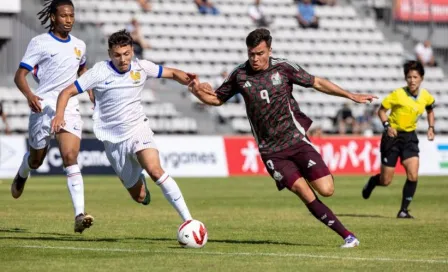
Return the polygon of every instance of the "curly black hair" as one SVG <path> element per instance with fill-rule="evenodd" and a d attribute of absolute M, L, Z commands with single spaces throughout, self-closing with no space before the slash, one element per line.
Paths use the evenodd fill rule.
<path fill-rule="evenodd" d="M 42 25 L 46 25 L 49 20 L 50 20 L 50 24 L 49 24 L 44 28 L 48 28 L 52 31 L 54 27 L 50 19 L 51 15 L 55 15 L 57 11 L 57 8 L 62 5 L 70 5 L 74 8 L 73 2 L 70 0 L 45 0 L 44 3 L 44 8 L 38 13 L 36 14 L 40 17 L 38 17 L 41 22 Z"/>

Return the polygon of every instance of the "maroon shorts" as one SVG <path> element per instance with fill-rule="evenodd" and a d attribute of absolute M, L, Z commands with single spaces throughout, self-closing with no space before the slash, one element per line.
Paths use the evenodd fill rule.
<path fill-rule="evenodd" d="M 310 182 L 331 174 L 328 168 L 324 162 L 321 156 L 312 145 L 304 141 L 299 143 L 284 150 L 274 153 L 264 155 L 263 153 L 261 156 L 263 161 L 270 175 L 276 182 L 279 191 L 285 188 L 291 189 L 296 180 L 302 177 Z"/>

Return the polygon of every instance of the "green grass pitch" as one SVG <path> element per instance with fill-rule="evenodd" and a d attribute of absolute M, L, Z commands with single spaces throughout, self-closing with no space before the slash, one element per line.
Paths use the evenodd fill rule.
<path fill-rule="evenodd" d="M 194 217 L 205 223 L 209 233 L 209 243 L 202 249 L 181 249 L 176 240 L 176 231 L 181 222 L 174 210 L 164 198 L 158 187 L 151 183 L 152 201 L 148 207 L 133 202 L 116 177 L 112 176 L 84 177 L 86 211 L 95 216 L 95 224 L 81 235 L 73 233 L 73 212 L 65 177 L 33 177 L 27 183 L 24 194 L 17 201 L 10 196 L 10 180 L 1 180 L 0 185 L 0 271 L 225 271 L 448 271 L 448 177 L 420 177 L 417 192 L 410 207 L 415 220 L 395 219 L 401 200 L 401 192 L 405 178 L 397 176 L 390 188 L 376 188 L 369 201 L 363 200 L 360 193 L 367 177 L 336 177 L 334 197 L 322 199 L 339 217 L 343 224 L 357 235 L 362 243 L 357 249 L 340 249 L 342 239 L 313 217 L 297 197 L 287 191 L 278 192 L 273 181 L 268 178 L 238 178 L 176 179 Z"/>

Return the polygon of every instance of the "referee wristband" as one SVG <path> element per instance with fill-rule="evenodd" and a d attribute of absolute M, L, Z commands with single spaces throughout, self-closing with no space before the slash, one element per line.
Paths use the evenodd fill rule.
<path fill-rule="evenodd" d="M 390 123 L 388 121 L 384 121 L 386 122 L 383 122 L 383 125 L 384 129 L 388 129 L 386 128 L 390 127 Z"/>

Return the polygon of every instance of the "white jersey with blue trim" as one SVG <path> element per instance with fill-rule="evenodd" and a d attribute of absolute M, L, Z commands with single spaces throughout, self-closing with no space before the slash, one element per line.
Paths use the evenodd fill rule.
<path fill-rule="evenodd" d="M 163 67 L 146 60 L 132 61 L 128 71 L 122 73 L 115 67 L 111 61 L 105 61 L 95 64 L 93 68 L 88 71 L 75 81 L 75 85 L 80 93 L 93 88 L 96 103 L 94 117 L 94 133 L 99 140 L 117 143 L 129 139 L 137 132 L 139 127 L 146 119 L 141 102 L 141 93 L 144 88 L 146 80 L 150 78 L 160 78 L 162 75 Z M 154 133 L 150 130 L 148 133 Z"/>
<path fill-rule="evenodd" d="M 55 110 L 58 96 L 61 91 L 72 84 L 76 80 L 78 71 L 81 66 L 85 65 L 86 61 L 86 44 L 81 40 L 71 35 L 65 40 L 60 39 L 50 32 L 35 36 L 30 42 L 25 54 L 19 66 L 31 72 L 34 78 L 38 84 L 38 88 L 33 93 L 42 98 L 42 108 L 48 106 Z M 70 99 L 67 108 L 66 113 L 70 114 L 79 114 L 78 101 L 76 97 Z"/>

